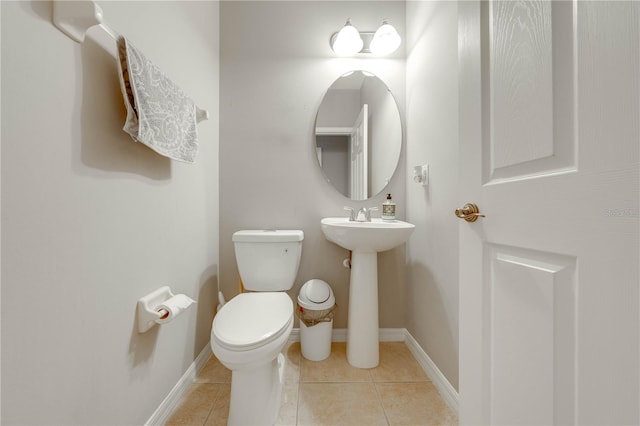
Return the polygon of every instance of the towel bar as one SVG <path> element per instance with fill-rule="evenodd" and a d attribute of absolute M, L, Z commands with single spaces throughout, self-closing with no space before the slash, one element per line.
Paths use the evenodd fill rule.
<path fill-rule="evenodd" d="M 53 0 L 53 24 L 61 31 L 73 40 L 79 43 L 83 43 L 87 31 L 93 26 L 98 25 L 109 35 L 116 40 L 120 35 L 103 22 L 104 18 L 102 8 L 93 1 L 72 2 L 61 0 Z M 209 111 L 200 109 L 196 105 L 196 121 L 200 122 L 209 119 Z"/>

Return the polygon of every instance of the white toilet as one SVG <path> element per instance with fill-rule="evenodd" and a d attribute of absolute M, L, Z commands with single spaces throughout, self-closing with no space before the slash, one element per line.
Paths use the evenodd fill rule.
<path fill-rule="evenodd" d="M 239 294 L 223 305 L 214 318 L 211 334 L 211 347 L 214 354 L 221 363 L 232 371 L 230 406 L 228 425 L 273 425 L 277 419 L 280 405 L 284 375 L 285 359 L 281 352 L 290 335 L 293 325 L 293 303 L 286 291 L 293 286 L 299 266 L 304 235 L 302 230 L 243 230 L 233 234 L 237 264 L 244 287 L 247 292 Z"/>

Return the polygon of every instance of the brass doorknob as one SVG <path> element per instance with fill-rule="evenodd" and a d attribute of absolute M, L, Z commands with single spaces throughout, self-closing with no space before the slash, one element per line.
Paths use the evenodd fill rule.
<path fill-rule="evenodd" d="M 485 217 L 485 215 L 479 213 L 479 209 L 477 205 L 472 203 L 467 203 L 460 209 L 455 209 L 455 215 L 459 218 L 466 220 L 468 222 L 475 222 L 478 217 Z"/>

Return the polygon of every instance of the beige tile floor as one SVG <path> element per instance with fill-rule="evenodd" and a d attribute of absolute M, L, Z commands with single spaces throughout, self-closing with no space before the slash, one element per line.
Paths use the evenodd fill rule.
<path fill-rule="evenodd" d="M 318 362 L 309 361 L 302 357 L 299 342 L 291 342 L 283 351 L 287 359 L 287 366 L 283 396 L 278 425 L 457 425 L 457 416 L 444 402 L 405 344 L 401 342 L 384 342 L 380 344 L 380 365 L 372 369 L 360 369 L 352 367 L 346 361 L 346 343 L 333 343 L 331 354 L 328 359 Z M 212 356 L 169 420 L 166 425 L 225 425 L 228 412 L 231 373 Z"/>

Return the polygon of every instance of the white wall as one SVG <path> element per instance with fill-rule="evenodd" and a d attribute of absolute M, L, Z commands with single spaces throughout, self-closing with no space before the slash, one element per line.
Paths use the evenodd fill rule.
<path fill-rule="evenodd" d="M 407 94 L 406 100 L 407 120 L 407 220 L 417 225 L 408 245 L 407 300 L 407 328 L 455 388 L 458 384 L 458 221 L 453 214 L 457 204 L 458 175 L 457 8 L 456 2 L 440 1 L 419 2 L 410 0 L 407 4 Z M 413 182 L 411 167 L 429 163 L 430 182 L 427 188 Z"/>
<path fill-rule="evenodd" d="M 217 284 L 218 242 L 218 4 L 213 2 L 101 2 L 107 23 L 126 36 L 212 115 L 210 120 L 199 125 L 200 150 L 196 165 L 173 162 L 136 143 L 121 130 L 125 115 L 116 70 L 115 43 L 94 27 L 83 45 L 77 44 L 57 30 L 51 23 L 51 2 L 1 2 L 2 13 L 2 353 L 2 424 L 141 424 L 145 422 L 208 342 Z M 142 335 L 136 333 L 136 299 L 165 284 L 198 300 L 199 304 L 173 322 Z"/>
<path fill-rule="evenodd" d="M 241 229 L 287 228 L 302 229 L 305 233 L 301 263 L 297 280 L 290 294 L 295 297 L 304 281 L 314 278 L 326 280 L 335 290 L 338 307 L 334 327 L 345 328 L 347 316 L 349 271 L 341 265 L 348 252 L 327 241 L 322 234 L 319 221 L 323 216 L 344 216 L 343 206 L 381 206 L 384 193 L 367 201 L 350 201 L 327 183 L 317 163 L 313 136 L 316 112 L 327 89 L 339 76 L 350 70 L 363 68 L 376 74 L 391 88 L 400 105 L 404 105 L 405 81 L 404 51 L 391 58 L 381 59 L 337 58 L 329 47 L 330 35 L 341 28 L 348 17 L 360 31 L 375 30 L 386 17 L 404 34 L 404 2 L 255 1 L 221 3 L 221 45 L 220 212 L 220 272 L 221 286 L 227 299 L 238 293 L 238 276 L 231 238 L 234 231 Z M 382 253 L 379 258 L 380 323 L 382 327 L 404 327 L 404 247 Z M 404 168 L 401 164 L 388 188 L 398 203 L 398 216 L 404 218 Z"/>

